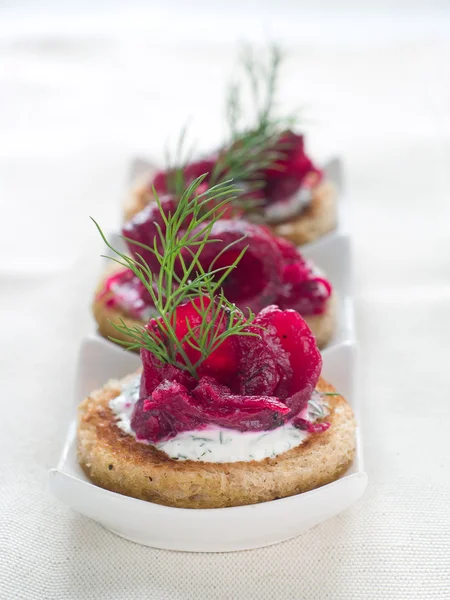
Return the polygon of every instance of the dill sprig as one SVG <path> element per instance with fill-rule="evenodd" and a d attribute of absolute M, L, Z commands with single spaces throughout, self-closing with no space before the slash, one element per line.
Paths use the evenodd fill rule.
<path fill-rule="evenodd" d="M 131 270 L 148 292 L 161 318 L 154 320 L 154 328 L 138 326 L 130 327 L 122 320 L 118 323 L 110 322 L 117 331 L 127 336 L 131 341 L 109 338 L 131 349 L 147 348 L 161 363 L 173 365 L 188 372 L 194 377 L 198 378 L 197 370 L 200 364 L 228 338 L 233 335 L 251 336 L 258 335 L 247 330 L 256 316 L 249 309 L 247 317 L 233 304 L 226 299 L 222 287 L 223 282 L 239 262 L 246 251 L 246 246 L 230 266 L 215 268 L 216 260 L 234 244 L 240 242 L 242 238 L 231 243 L 218 253 L 206 272 L 199 259 L 206 245 L 221 241 L 210 236 L 214 223 L 223 216 L 226 207 L 236 190 L 230 181 L 222 182 L 196 196 L 195 192 L 207 175 L 203 175 L 190 184 L 180 198 L 174 213 L 165 213 L 155 190 L 154 195 L 163 220 L 165 231 L 156 223 L 158 235 L 154 239 L 153 247 L 125 238 L 128 241 L 152 253 L 159 264 L 159 271 L 154 273 L 138 253 L 135 259 L 122 253 L 111 246 L 97 223 L 93 220 L 104 242 L 119 258 L 108 257 L 120 265 Z M 176 335 L 177 307 L 198 297 L 198 304 L 191 303 L 200 318 L 200 324 L 194 327 L 186 320 L 187 332 L 181 340 Z M 185 350 L 186 345 L 199 352 L 199 359 L 192 363 Z"/>
<path fill-rule="evenodd" d="M 208 177 L 208 186 L 212 187 L 220 183 L 231 180 L 238 183 L 245 181 L 245 187 L 235 186 L 235 197 L 230 200 L 232 205 L 241 209 L 245 209 L 254 205 L 254 202 L 249 202 L 242 198 L 250 191 L 258 189 L 264 185 L 261 175 L 264 170 L 274 165 L 276 161 L 283 157 L 283 153 L 274 149 L 277 140 L 277 136 L 268 136 L 266 132 L 258 131 L 250 131 L 236 140 L 231 139 L 219 153 L 213 168 Z M 170 153 L 166 151 L 166 181 L 167 189 L 177 200 L 183 194 L 187 184 L 184 173 L 184 169 L 188 163 L 188 158 L 193 153 L 185 151 L 186 139 L 186 128 L 183 128 L 178 139 L 173 159 Z"/>
<path fill-rule="evenodd" d="M 241 49 L 240 62 L 243 77 L 241 81 L 230 83 L 226 105 L 226 116 L 230 134 L 230 139 L 221 153 L 211 176 L 211 183 L 217 183 L 229 176 L 236 181 L 244 181 L 246 185 L 242 188 L 241 193 L 244 197 L 250 192 L 265 187 L 264 171 L 269 168 L 276 169 L 278 161 L 284 158 L 287 147 L 280 143 L 280 137 L 284 130 L 291 127 L 297 119 L 291 116 L 279 118 L 274 115 L 275 100 L 283 54 L 278 46 L 274 45 L 269 48 L 267 57 L 258 58 L 256 50 L 247 45 Z M 252 99 L 252 117 L 246 120 L 243 97 L 247 87 Z M 255 201 L 249 201 L 240 207 L 251 210 L 256 207 Z"/>
<path fill-rule="evenodd" d="M 291 116 L 280 118 L 275 116 L 276 94 L 283 55 L 279 47 L 273 44 L 265 54 L 258 54 L 255 49 L 248 46 L 242 47 L 239 59 L 241 74 L 239 81 L 232 82 L 229 86 L 226 103 L 226 117 L 230 133 L 227 141 L 218 153 L 218 157 L 208 179 L 208 185 L 213 186 L 230 179 L 237 183 L 236 196 L 232 203 L 234 207 L 247 212 L 258 208 L 258 202 L 251 197 L 251 193 L 265 186 L 264 172 L 269 168 L 280 168 L 276 163 L 284 158 L 287 147 L 280 143 L 281 134 L 295 123 L 296 118 Z M 180 158 L 187 153 L 183 149 L 186 142 L 186 128 L 182 129 L 177 146 L 175 163 L 168 158 L 166 162 L 167 181 L 168 191 L 178 198 L 186 188 L 186 183 L 183 170 L 187 162 Z M 249 91 L 252 100 L 251 117 L 246 119 L 243 96 Z"/>
<path fill-rule="evenodd" d="M 178 197 L 182 195 L 186 188 L 183 170 L 188 163 L 193 153 L 193 147 L 186 149 L 188 128 L 186 123 L 182 128 L 178 137 L 173 157 L 169 147 L 166 147 L 165 154 L 166 171 L 167 175 L 166 182 L 168 191 Z"/>
<path fill-rule="evenodd" d="M 283 158 L 283 153 L 274 149 L 277 138 L 273 136 L 269 136 L 263 131 L 250 131 L 233 141 L 220 153 L 210 177 L 210 183 L 214 185 L 225 178 L 230 177 L 237 182 L 245 181 L 248 187 L 238 191 L 238 194 L 246 195 L 251 190 L 258 189 L 264 185 L 262 175 L 264 170 L 275 165 L 276 161 Z"/>
<path fill-rule="evenodd" d="M 227 97 L 226 110 L 227 122 L 233 140 L 239 140 L 246 136 L 253 135 L 257 132 L 269 137 L 278 135 L 285 129 L 290 128 L 297 122 L 297 115 L 289 115 L 281 118 L 275 114 L 276 106 L 276 95 L 280 77 L 280 71 L 284 58 L 283 51 L 273 43 L 265 53 L 258 52 L 250 46 L 243 46 L 240 53 L 239 62 L 241 69 L 241 75 L 239 81 L 230 84 Z M 252 104 L 250 116 L 246 115 L 243 96 L 247 93 L 250 95 Z"/>
<path fill-rule="evenodd" d="M 239 126 L 244 116 L 242 90 L 247 86 L 250 92 L 253 104 L 252 109 L 254 116 L 254 122 L 249 127 L 250 131 L 256 131 L 267 133 L 273 123 L 273 113 L 276 89 L 279 78 L 279 71 L 283 56 L 278 46 L 274 45 L 269 48 L 268 58 L 263 57 L 258 59 L 255 49 L 249 46 L 245 46 L 241 49 L 240 62 L 244 77 L 244 82 L 231 84 L 228 95 L 227 106 L 228 124 L 235 139 L 241 137 L 242 133 Z"/>

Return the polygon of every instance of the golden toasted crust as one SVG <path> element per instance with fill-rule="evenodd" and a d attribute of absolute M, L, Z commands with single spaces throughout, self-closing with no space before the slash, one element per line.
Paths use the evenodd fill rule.
<path fill-rule="evenodd" d="M 313 188 L 311 202 L 299 216 L 282 223 L 270 226 L 275 234 L 287 239 L 297 245 L 301 245 L 314 241 L 335 228 L 337 219 L 336 192 L 332 182 L 324 181 Z M 143 209 L 153 199 L 153 194 L 148 188 L 148 175 L 137 180 L 125 202 L 124 211 L 124 220 L 128 220 Z"/>
<path fill-rule="evenodd" d="M 110 294 L 100 294 L 104 288 L 107 278 L 116 272 L 120 271 L 122 267 L 115 265 L 108 268 L 97 287 L 92 307 L 93 313 L 97 323 L 100 334 L 107 338 L 113 337 L 125 341 L 131 340 L 124 334 L 115 330 L 111 322 L 118 323 L 123 320 L 128 327 L 143 326 L 146 322 L 129 316 L 122 308 L 116 305 L 109 305 L 107 301 L 111 298 Z M 336 323 L 336 296 L 332 295 L 328 300 L 326 309 L 324 313 L 316 315 L 304 315 L 303 317 L 308 324 L 315 338 L 319 348 L 324 348 L 330 340 L 334 332 Z"/>
<path fill-rule="evenodd" d="M 332 230 L 336 227 L 337 219 L 336 192 L 332 182 L 324 181 L 312 189 L 312 198 L 311 202 L 299 216 L 286 222 L 271 226 L 272 231 L 277 235 L 287 239 L 296 245 L 302 245 L 314 241 Z"/>
<path fill-rule="evenodd" d="M 117 427 L 114 414 L 109 407 L 109 401 L 120 393 L 122 381 L 110 381 L 101 389 L 94 392 L 82 402 L 79 408 L 78 439 L 78 458 L 81 466 L 94 483 L 106 489 L 129 496 L 169 506 L 185 508 L 218 508 L 258 503 L 301 493 L 324 485 L 337 479 L 349 468 L 355 453 L 355 424 L 352 410 L 342 396 L 328 396 L 330 414 L 326 419 L 331 425 L 327 431 L 312 435 L 301 445 L 274 458 L 257 461 L 226 463 L 209 463 L 174 460 L 152 446 L 137 441 Z M 321 379 L 318 386 L 318 390 L 333 392 L 335 388 Z"/>

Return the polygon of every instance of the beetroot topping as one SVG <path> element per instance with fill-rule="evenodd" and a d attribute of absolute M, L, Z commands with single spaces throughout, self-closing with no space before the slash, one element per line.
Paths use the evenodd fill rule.
<path fill-rule="evenodd" d="M 304 136 L 295 134 L 291 131 L 286 131 L 279 137 L 274 149 L 284 155 L 281 159 L 277 160 L 274 168 L 270 168 L 265 171 L 266 189 L 265 187 L 267 203 L 283 202 L 299 191 L 302 186 L 308 188 L 318 183 L 322 177 L 322 172 L 316 168 L 305 152 L 304 147 Z"/>
<path fill-rule="evenodd" d="M 273 236 L 274 241 L 278 249 L 282 256 L 283 260 L 286 264 L 292 263 L 297 261 L 300 255 L 299 251 L 294 244 L 285 239 L 281 237 Z M 269 228 L 265 230 L 270 232 Z"/>
<path fill-rule="evenodd" d="M 303 315 L 322 314 L 326 309 L 332 290 L 330 283 L 313 269 L 310 263 L 304 259 L 296 247 L 287 240 L 274 236 L 268 228 L 241 220 L 220 219 L 213 224 L 210 239 L 216 241 L 206 245 L 201 255 L 200 261 L 204 270 L 222 269 L 231 266 L 243 249 L 247 247 L 245 254 L 223 283 L 224 294 L 228 300 L 244 311 L 249 309 L 256 313 L 269 304 L 275 303 L 283 309 L 293 308 Z M 165 225 L 156 203 L 151 203 L 123 227 L 123 234 L 127 237 L 129 249 L 136 259 L 140 256 L 146 261 L 153 273 L 158 274 L 160 266 L 153 253 L 138 246 L 133 241 L 152 247 L 155 239 L 159 240 L 158 226 L 165 234 Z M 126 309 L 129 303 L 131 315 L 139 316 L 139 312 L 153 305 L 150 295 L 138 278 L 130 274 L 119 276 L 126 281 L 127 290 L 120 303 Z M 167 196 L 162 199 L 161 203 L 166 215 L 174 210 L 175 204 L 172 197 Z M 182 254 L 186 263 L 190 260 L 190 253 L 184 249 Z"/>
<path fill-rule="evenodd" d="M 294 421 L 295 426 L 299 429 L 305 430 L 309 433 L 321 433 L 325 431 L 330 428 L 330 423 L 324 422 L 314 423 L 303 418 L 298 417 Z"/>
<path fill-rule="evenodd" d="M 210 271 L 214 269 L 223 269 L 233 264 L 243 249 L 247 246 L 247 250 L 237 265 L 223 283 L 223 289 L 226 297 L 229 301 L 234 303 L 242 310 L 249 308 L 254 312 L 258 312 L 263 308 L 275 301 L 281 284 L 282 268 L 282 258 L 272 235 L 268 234 L 266 230 L 242 220 L 219 220 L 213 226 L 211 232 L 211 239 L 221 240 L 207 245 L 201 254 L 201 264 L 205 271 Z"/>
<path fill-rule="evenodd" d="M 288 396 L 292 379 L 292 369 L 288 355 L 283 350 L 277 337 L 273 335 L 274 331 L 269 331 L 270 327 L 265 329 L 255 326 L 264 324 L 263 310 L 257 317 L 256 325 L 249 326 L 249 330 L 258 335 L 258 337 L 243 337 L 239 340 L 240 362 L 239 369 L 236 373 L 236 380 L 235 384 L 241 394 L 277 396 L 284 399 Z"/>
<path fill-rule="evenodd" d="M 156 172 L 149 186 L 150 192 L 154 188 L 158 195 L 159 196 L 168 194 L 168 187 L 167 183 L 168 175 L 168 171 L 161 170 Z"/>
<path fill-rule="evenodd" d="M 136 405 L 131 424 L 138 439 L 143 439 L 154 443 L 172 437 L 181 431 L 199 430 L 210 424 L 245 431 L 251 430 L 258 431 L 276 427 L 283 423 L 283 415 L 289 412 L 288 408 L 276 398 L 252 396 L 248 397 L 231 394 L 229 388 L 216 382 L 213 378 L 203 377 L 192 392 L 178 382 L 166 380 L 155 389 L 150 399 L 140 399 Z M 266 427 L 267 422 L 271 427 Z"/>
<path fill-rule="evenodd" d="M 183 187 L 186 188 L 197 178 L 206 173 L 210 176 L 213 171 L 217 158 L 216 156 L 212 156 L 196 161 L 187 164 L 181 169 L 183 178 Z M 162 170 L 157 172 L 149 186 L 150 190 L 154 187 L 159 197 L 176 191 L 172 188 L 171 181 L 176 175 L 174 169 L 169 169 L 164 171 Z M 197 193 L 201 193 L 207 189 L 208 185 L 208 176 L 202 184 L 202 188 L 198 189 Z"/>
<path fill-rule="evenodd" d="M 277 306 L 269 306 L 260 313 L 257 318 L 259 324 L 275 338 L 281 347 L 281 353 L 285 353 L 289 358 L 289 363 L 291 368 L 290 395 L 286 403 L 296 414 L 304 408 L 305 404 L 311 396 L 320 375 L 322 361 L 318 361 L 314 358 L 319 354 L 315 340 L 307 324 L 297 312 L 293 310 L 282 311 Z"/>
<path fill-rule="evenodd" d="M 197 380 L 181 368 L 163 364 L 147 350 L 141 350 L 143 369 L 139 400 L 135 405 L 131 423 L 138 439 L 154 443 L 170 438 L 183 431 L 197 430 L 209 426 L 218 426 L 244 431 L 260 431 L 272 429 L 297 418 L 301 428 L 307 428 L 309 422 L 305 418 L 305 410 L 319 378 L 322 360 L 310 330 L 298 314 L 293 311 L 282 311 L 273 305 L 258 314 L 248 332 L 259 333 L 260 337 L 231 336 L 200 365 Z M 176 309 L 176 326 L 184 320 L 194 327 L 197 313 L 191 302 Z M 151 320 L 147 327 L 158 330 L 156 320 Z M 193 303 L 204 301 L 198 298 Z"/>
<path fill-rule="evenodd" d="M 186 185 L 190 185 L 195 179 L 207 172 L 210 177 L 211 175 L 217 160 L 217 156 L 215 154 L 214 156 L 208 157 L 201 160 L 190 163 L 184 167 L 183 171 L 185 179 Z"/>
<path fill-rule="evenodd" d="M 206 315 L 206 322 L 210 324 L 213 319 L 213 307 L 208 297 L 204 296 L 186 303 L 178 307 L 175 315 L 172 315 L 170 322 L 175 331 L 177 339 L 183 341 L 188 335 L 190 331 L 198 329 L 202 321 L 202 315 Z M 207 375 L 213 373 L 215 378 L 220 382 L 225 381 L 238 369 L 238 357 L 235 337 L 229 337 L 216 349 L 203 360 L 197 370 L 199 375 Z M 214 321 L 212 333 L 217 334 L 223 333 L 231 323 L 232 317 L 227 311 L 222 310 L 218 319 Z M 192 364 L 196 364 L 202 357 L 200 350 L 194 347 L 186 341 L 182 344 L 183 351 Z M 182 355 L 178 354 L 175 358 L 180 362 L 184 362 Z M 155 319 L 149 322 L 149 327 L 156 325 Z"/>
<path fill-rule="evenodd" d="M 161 252 L 162 247 L 158 231 L 158 226 L 165 232 L 164 218 L 156 201 L 149 204 L 124 225 L 122 231 L 124 237 L 131 241 L 127 241 L 129 250 L 136 260 L 140 260 L 139 255 L 154 273 L 158 272 L 160 267 L 159 263 L 152 252 L 141 247 L 137 244 L 143 244 L 152 247 L 156 239 L 158 248 Z M 160 198 L 161 207 L 165 215 L 174 214 L 177 204 L 173 196 L 167 195 Z M 132 241 L 137 242 L 133 245 Z"/>
<path fill-rule="evenodd" d="M 331 283 L 315 270 L 308 261 L 307 262 L 293 244 L 281 238 L 275 237 L 276 244 L 283 257 L 282 282 L 279 295 L 277 298 L 277 304 L 282 308 L 291 308 L 304 315 L 317 314 L 321 314 L 326 310 L 327 302 L 332 292 Z"/>
<path fill-rule="evenodd" d="M 273 145 L 265 148 L 259 158 L 253 156 L 250 149 L 245 153 L 239 141 L 203 159 L 189 163 L 182 168 L 183 179 L 186 187 L 202 174 L 208 174 L 196 193 L 204 192 L 210 184 L 212 174 L 215 169 L 219 179 L 233 178 L 234 182 L 240 191 L 241 198 L 253 204 L 257 212 L 266 212 L 269 220 L 286 220 L 299 213 L 311 199 L 311 189 L 322 181 L 323 173 L 313 163 L 305 152 L 303 136 L 288 130 L 275 137 Z M 153 186 L 159 195 L 165 195 L 175 191 L 171 182 L 175 175 L 173 168 L 165 171 L 158 171 L 149 185 L 150 190 Z M 250 179 L 243 178 L 242 172 L 236 171 L 236 151 L 239 155 L 238 162 L 248 164 L 256 159 L 263 162 L 270 156 L 278 156 L 270 166 L 253 171 Z M 302 202 L 289 202 L 299 194 Z M 254 186 L 255 180 L 262 186 L 257 190 Z M 272 205 L 280 203 L 280 208 L 273 208 Z"/>
<path fill-rule="evenodd" d="M 295 264 L 285 265 L 283 272 L 283 288 L 277 301 L 280 306 L 284 308 L 290 307 L 304 315 L 317 314 L 322 314 L 326 309 L 326 303 L 331 294 L 331 285 L 327 280 L 320 276 L 315 276 L 311 268 L 306 262 L 299 261 Z"/>

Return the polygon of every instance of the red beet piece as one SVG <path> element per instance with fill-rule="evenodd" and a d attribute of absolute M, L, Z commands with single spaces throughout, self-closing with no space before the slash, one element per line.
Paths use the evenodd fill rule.
<path fill-rule="evenodd" d="M 207 174 L 207 177 L 205 178 L 205 182 L 209 181 L 211 175 L 215 165 L 217 157 L 213 156 L 189 163 L 184 167 L 183 171 L 186 183 L 189 185 L 191 183 L 197 178 L 204 174 Z"/>
<path fill-rule="evenodd" d="M 132 416 L 131 425 L 138 439 L 146 440 L 154 443 L 174 436 L 178 432 L 202 428 L 205 422 L 201 410 L 194 397 L 183 384 L 175 380 L 165 379 L 153 391 L 151 397 L 143 397 L 139 399 L 135 406 Z"/>
<path fill-rule="evenodd" d="M 325 431 L 332 425 L 328 422 L 324 422 L 314 423 L 307 420 L 303 418 L 297 418 L 294 421 L 295 426 L 299 429 L 305 430 L 309 433 L 321 433 Z"/>
<path fill-rule="evenodd" d="M 167 177 L 167 172 L 161 170 L 156 173 L 152 181 L 149 186 L 150 191 L 154 188 L 158 195 L 159 196 L 168 194 Z"/>
<path fill-rule="evenodd" d="M 331 294 L 331 287 L 328 281 L 314 273 L 293 244 L 273 235 L 268 228 L 238 220 L 233 221 L 221 219 L 212 227 L 211 238 L 219 240 L 206 246 L 201 256 L 201 263 L 205 270 L 213 268 L 224 268 L 230 266 L 238 256 L 244 247 L 249 247 L 237 267 L 230 274 L 223 284 L 225 294 L 229 300 L 245 311 L 247 307 L 256 312 L 274 302 L 283 309 L 292 308 L 305 315 L 322 313 Z M 165 233 L 164 222 L 156 203 L 152 203 L 124 226 L 123 233 L 129 239 L 152 246 L 155 238 L 159 240 L 157 223 Z M 155 274 L 159 272 L 159 264 L 152 253 L 129 241 L 127 245 L 136 258 L 141 255 Z M 149 294 L 136 278 L 131 278 L 128 287 L 136 283 L 136 297 L 141 293 L 143 305 L 152 305 Z M 175 202 L 171 196 L 167 196 L 162 199 L 162 206 L 165 213 L 173 212 L 176 207 Z M 190 254 L 185 251 L 184 256 L 187 265 L 190 260 Z M 235 242 L 231 248 L 225 249 L 231 242 Z M 178 264 L 179 275 L 182 269 Z"/>
<path fill-rule="evenodd" d="M 319 275 L 315 275 L 310 265 L 298 254 L 297 261 L 285 263 L 283 270 L 283 285 L 277 298 L 277 304 L 283 309 L 292 308 L 303 315 L 323 313 L 326 308 L 326 304 L 331 294 L 332 289 L 330 283 L 325 279 Z"/>
<path fill-rule="evenodd" d="M 224 293 L 228 300 L 234 303 L 244 311 L 247 307 L 256 312 L 276 299 L 281 282 L 282 270 L 282 257 L 272 237 L 264 229 L 241 220 L 232 221 L 226 220 L 219 220 L 213 226 L 210 238 L 222 241 L 209 244 L 204 249 L 201 256 L 201 264 L 205 270 L 222 268 L 230 266 L 247 245 L 248 249 L 237 266 L 229 275 L 223 284 Z M 233 242 L 232 246 L 226 250 L 224 249 Z"/>
<path fill-rule="evenodd" d="M 304 147 L 304 139 L 302 135 L 298 135 L 290 131 L 286 131 L 279 138 L 273 149 L 283 154 L 283 157 L 276 161 L 277 168 L 270 168 L 265 171 L 266 183 L 266 194 L 269 202 L 277 202 L 285 200 L 297 192 L 300 188 L 306 176 L 310 173 L 315 173 L 321 178 L 321 171 L 316 168 L 305 152 Z"/>
<path fill-rule="evenodd" d="M 218 382 L 227 381 L 234 376 L 239 367 L 239 352 L 236 341 L 237 337 L 231 336 L 221 343 L 200 365 L 197 370 L 199 376 L 212 375 Z M 203 320 L 198 311 L 199 309 L 206 314 L 206 323 L 211 321 L 212 310 L 208 297 L 194 299 L 178 307 L 171 319 L 171 325 L 175 330 L 177 340 L 182 341 L 188 332 L 188 324 L 194 334 Z M 161 377 L 170 378 L 163 373 L 165 369 L 170 369 L 167 365 L 162 367 L 154 356 L 146 350 L 142 350 L 141 355 L 145 376 L 141 383 L 141 394 L 150 395 L 156 384 L 162 381 Z M 184 353 L 194 366 L 201 357 L 201 352 L 186 341 L 182 344 Z M 156 319 L 151 319 L 146 327 L 161 339 L 166 328 L 160 316 Z M 225 330 L 229 323 L 230 317 L 222 308 L 214 327 L 215 333 L 220 334 Z M 179 363 L 185 364 L 184 356 L 180 353 L 175 357 Z M 189 387 L 185 379 L 181 380 L 177 375 L 176 380 L 181 381 Z M 187 373 L 180 369 L 179 373 Z M 162 323 L 162 329 L 157 325 Z"/>
<path fill-rule="evenodd" d="M 198 369 L 199 376 L 210 374 L 215 377 L 218 381 L 227 381 L 235 373 L 238 368 L 238 351 L 235 337 L 228 337 L 225 341 L 218 346 L 201 364 Z M 202 318 L 199 312 L 206 313 L 206 321 L 211 322 L 212 313 L 215 307 L 212 307 L 209 298 L 204 297 L 202 298 L 197 298 L 177 308 L 176 313 L 175 331 L 178 339 L 181 341 L 188 332 L 188 322 L 190 328 L 195 331 L 195 328 L 200 326 Z M 225 331 L 230 321 L 230 317 L 226 310 L 221 309 L 214 328 L 214 333 L 219 334 Z M 186 342 L 183 346 L 184 350 L 193 365 L 201 358 L 201 353 Z M 177 357 L 182 362 L 182 356 Z"/>
<path fill-rule="evenodd" d="M 123 226 L 122 232 L 123 236 L 127 238 L 127 243 L 129 250 L 136 260 L 140 261 L 139 254 L 153 272 L 159 273 L 159 263 L 151 252 L 132 242 L 134 241 L 152 247 L 156 238 L 158 247 L 161 252 L 162 247 L 160 241 L 157 225 L 160 225 L 163 235 L 165 231 L 164 221 L 157 203 L 153 201 Z M 171 196 L 165 196 L 160 199 L 161 207 L 166 215 L 174 213 L 177 205 L 175 199 Z"/>
<path fill-rule="evenodd" d="M 284 261 L 282 276 L 282 285 L 276 300 L 276 304 L 282 309 L 293 309 L 303 315 L 323 313 L 326 308 L 326 304 L 331 294 L 332 288 L 329 282 L 321 276 L 314 273 L 310 265 L 303 257 L 294 245 L 288 241 L 279 237 L 275 237 L 274 239 L 283 257 Z"/>
<path fill-rule="evenodd" d="M 268 306 L 258 315 L 254 323 L 262 326 L 278 338 L 283 349 L 288 353 L 292 376 L 290 390 L 290 396 L 285 402 L 292 410 L 292 416 L 302 410 L 312 394 L 318 381 L 322 366 L 322 359 L 314 338 L 307 324 L 298 313 L 293 310 L 282 311 L 276 306 Z"/>
<path fill-rule="evenodd" d="M 233 394 L 227 386 L 219 384 L 213 377 L 203 377 L 193 392 L 194 396 L 202 402 L 204 415 L 215 425 L 246 431 L 257 431 L 275 428 L 284 422 L 284 416 L 290 412 L 285 404 L 275 397 L 263 395 L 249 395 Z"/>
<path fill-rule="evenodd" d="M 301 256 L 297 248 L 294 244 L 287 240 L 278 236 L 274 236 L 274 241 L 278 248 L 281 253 L 285 263 L 297 262 Z"/>
<path fill-rule="evenodd" d="M 321 367 L 321 357 L 309 328 L 300 316 L 293 311 L 282 311 L 272 305 L 260 313 L 248 331 L 252 332 L 259 331 L 261 337 L 245 337 L 239 336 L 228 338 L 234 344 L 228 348 L 225 342 L 212 356 L 222 348 L 223 354 L 220 361 L 212 361 L 208 368 L 202 373 L 198 382 L 186 372 L 169 365 L 163 365 L 146 350 L 142 350 L 143 372 L 141 384 L 141 397 L 133 412 L 132 425 L 139 439 L 144 439 L 154 442 L 172 437 L 178 432 L 199 429 L 208 426 L 220 426 L 245 431 L 269 430 L 297 417 L 299 427 L 318 432 L 324 428 L 312 428 L 304 418 L 305 409 L 319 378 Z M 195 315 L 191 311 L 192 307 L 186 305 L 182 314 L 195 326 Z M 184 321 L 177 318 L 176 331 L 180 336 L 184 335 Z M 156 321 L 152 320 L 147 327 L 157 332 Z M 229 368 L 231 364 L 236 365 L 234 374 Z M 223 383 L 226 374 L 228 378 L 227 386 Z M 258 325 L 264 326 L 264 331 L 258 330 Z"/>
<path fill-rule="evenodd" d="M 189 389 L 193 389 L 197 382 L 188 372 L 169 364 L 161 363 L 149 350 L 142 348 L 140 354 L 143 367 L 140 388 L 140 396 L 145 397 L 150 396 L 155 388 L 164 380 L 175 381 L 179 382 Z M 155 327 L 152 319 L 147 327 L 159 332 L 159 330 Z"/>
<path fill-rule="evenodd" d="M 240 364 L 237 379 L 239 393 L 245 395 L 275 396 L 284 400 L 290 395 L 292 372 L 288 353 L 283 349 L 279 340 L 272 329 L 260 328 L 256 326 L 251 326 L 247 329 L 258 336 L 241 336 L 237 338 L 240 354 Z M 254 323 L 258 324 L 259 320 L 257 316 Z"/>
<path fill-rule="evenodd" d="M 228 387 L 220 384 L 213 378 L 203 377 L 191 393 L 185 386 L 177 381 L 165 380 L 154 389 L 151 397 L 138 400 L 133 414 L 131 424 L 138 438 L 154 442 L 173 437 L 177 432 L 199 429 L 211 424 L 236 429 L 242 431 L 258 431 L 272 429 L 282 424 L 284 415 L 289 412 L 289 408 L 277 399 L 270 397 L 244 396 L 232 394 Z"/>
<path fill-rule="evenodd" d="M 208 174 L 205 180 L 201 185 L 204 187 L 196 192 L 199 193 L 206 190 L 208 186 L 208 181 L 214 168 L 216 161 L 216 156 L 211 156 L 197 161 L 189 162 L 183 169 L 183 173 L 185 188 L 189 185 L 197 178 L 204 174 Z M 149 185 L 150 191 L 154 187 L 158 195 L 164 195 L 174 191 L 170 189 L 170 179 L 174 174 L 173 168 L 168 170 L 161 170 L 157 172 Z"/>

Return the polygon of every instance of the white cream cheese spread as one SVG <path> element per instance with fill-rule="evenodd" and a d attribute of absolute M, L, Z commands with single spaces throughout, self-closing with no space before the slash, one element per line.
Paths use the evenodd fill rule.
<path fill-rule="evenodd" d="M 227 428 L 209 427 L 196 431 L 182 432 L 168 440 L 159 442 L 153 445 L 173 459 L 218 463 L 260 460 L 270 457 L 274 457 L 300 445 L 309 437 L 308 432 L 297 428 L 292 424 L 288 423 L 273 430 L 258 432 L 243 432 Z M 120 395 L 110 401 L 109 405 L 117 418 L 117 426 L 126 433 L 135 437 L 131 424 L 131 419 L 134 406 L 139 397 L 140 374 L 123 387 Z M 308 410 L 307 419 L 313 422 L 327 415 L 328 411 L 319 393 L 314 393 L 308 404 Z"/>

